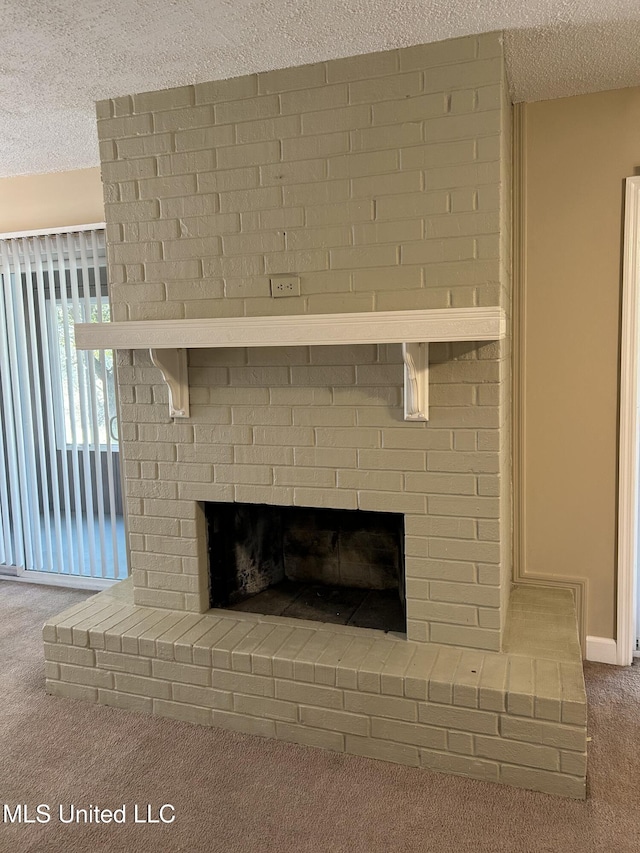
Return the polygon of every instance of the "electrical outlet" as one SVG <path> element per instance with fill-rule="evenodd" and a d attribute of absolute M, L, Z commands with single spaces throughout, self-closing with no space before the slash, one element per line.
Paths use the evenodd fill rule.
<path fill-rule="evenodd" d="M 271 296 L 274 298 L 294 296 L 300 296 L 300 280 L 298 276 L 292 275 L 287 276 L 282 276 L 272 277 L 270 280 Z"/>

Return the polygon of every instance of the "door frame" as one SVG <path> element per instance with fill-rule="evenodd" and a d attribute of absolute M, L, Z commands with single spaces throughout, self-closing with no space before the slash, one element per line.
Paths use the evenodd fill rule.
<path fill-rule="evenodd" d="M 625 184 L 625 197 L 622 290 L 619 438 L 617 593 L 616 663 L 625 666 L 632 664 L 636 637 L 636 604 L 637 586 L 639 453 L 638 448 L 639 421 L 638 412 L 638 389 L 640 346 L 639 340 L 640 330 L 639 314 L 640 298 L 640 176 L 626 178 Z"/>

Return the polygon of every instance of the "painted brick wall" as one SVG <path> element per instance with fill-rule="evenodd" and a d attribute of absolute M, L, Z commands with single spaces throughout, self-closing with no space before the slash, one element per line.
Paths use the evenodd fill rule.
<path fill-rule="evenodd" d="M 509 310 L 509 208 L 508 111 L 500 37 L 492 34 L 128 97 L 97 104 L 106 207 L 113 314 L 117 320 L 359 311 L 501 304 Z M 191 351 L 190 355 L 191 419 L 174 423 L 168 419 L 166 390 L 146 353 L 121 354 L 119 368 L 123 444 L 136 603 L 195 610 L 207 607 L 200 500 L 233 500 L 406 512 L 408 627 L 410 639 L 498 649 L 510 576 L 509 515 L 508 346 L 468 344 L 433 346 L 430 424 L 403 422 L 399 346 Z M 269 295 L 269 275 L 285 272 L 300 275 L 301 297 L 273 300 Z"/>

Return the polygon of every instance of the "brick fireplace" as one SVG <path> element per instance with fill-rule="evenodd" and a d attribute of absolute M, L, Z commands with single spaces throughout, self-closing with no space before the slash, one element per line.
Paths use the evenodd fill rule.
<path fill-rule="evenodd" d="M 401 345 L 381 342 L 336 346 L 202 347 L 188 351 L 189 417 L 170 418 L 167 386 L 147 351 L 137 348 L 118 351 L 118 379 L 132 577 L 129 582 L 45 626 L 50 692 L 402 762 L 576 796 L 584 796 L 584 696 L 578 659 L 566 652 L 576 623 L 570 600 L 522 599 L 510 610 L 568 621 L 563 650 L 550 649 L 541 665 L 529 651 L 505 648 L 511 581 L 510 356 L 508 338 L 491 342 L 447 341 L 429 344 L 429 421 L 404 420 Z M 115 322 L 164 321 L 494 307 L 510 312 L 510 112 L 498 33 L 108 100 L 97 105 L 106 207 L 110 292 Z M 407 632 L 319 622 L 268 612 L 211 608 L 213 579 L 205 507 L 217 504 L 403 516 L 401 600 Z M 273 298 L 274 280 L 293 276 L 292 296 Z"/>

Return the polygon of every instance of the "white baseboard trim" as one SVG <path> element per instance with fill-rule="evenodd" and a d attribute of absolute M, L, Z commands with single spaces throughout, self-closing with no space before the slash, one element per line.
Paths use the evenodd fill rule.
<path fill-rule="evenodd" d="M 617 665 L 617 644 L 614 639 L 600 637 L 586 636 L 586 659 L 590 661 Z"/>
<path fill-rule="evenodd" d="M 0 573 L 0 584 L 4 581 L 55 586 L 68 588 L 81 589 L 92 591 L 101 591 L 109 588 L 114 585 L 117 581 L 108 579 L 63 575 L 52 573 L 48 574 L 43 572 L 30 571 L 22 573 L 18 572 L 18 576 Z"/>

